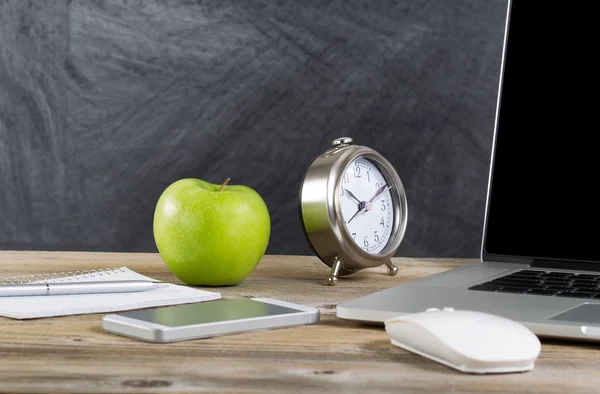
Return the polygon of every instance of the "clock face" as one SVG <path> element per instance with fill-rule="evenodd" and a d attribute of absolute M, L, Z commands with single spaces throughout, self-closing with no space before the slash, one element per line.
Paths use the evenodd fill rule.
<path fill-rule="evenodd" d="M 392 196 L 386 180 L 383 175 L 371 161 L 363 158 L 358 158 L 349 165 L 345 172 L 340 185 L 340 202 L 342 215 L 346 228 L 358 247 L 371 254 L 377 254 L 384 249 L 390 239 L 394 222 L 394 213 Z"/>

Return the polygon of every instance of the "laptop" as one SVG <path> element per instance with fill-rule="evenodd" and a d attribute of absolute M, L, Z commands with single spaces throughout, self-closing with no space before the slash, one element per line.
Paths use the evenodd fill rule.
<path fill-rule="evenodd" d="M 424 311 L 430 308 L 448 308 L 486 312 L 518 321 L 540 336 L 600 341 L 600 149 L 595 137 L 598 117 L 595 63 L 590 58 L 596 47 L 594 27 L 585 20 L 593 15 L 574 5 L 544 6 L 523 0 L 511 0 L 508 4 L 495 122 L 493 143 L 482 238 L 480 261 L 342 303 L 337 308 L 337 317 L 364 322 L 381 323 L 394 316 Z"/>

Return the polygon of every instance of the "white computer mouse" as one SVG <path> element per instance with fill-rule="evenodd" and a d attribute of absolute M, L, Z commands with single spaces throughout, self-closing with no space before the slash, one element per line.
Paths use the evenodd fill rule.
<path fill-rule="evenodd" d="M 541 344 L 536 335 L 523 325 L 514 321 L 498 316 L 486 313 L 448 308 L 439 309 L 433 308 L 423 312 L 401 316 L 385 320 L 385 328 L 391 339 L 392 344 L 428 358 L 463 372 L 474 373 L 502 373 L 528 371 L 534 368 L 534 364 L 541 350 Z"/>

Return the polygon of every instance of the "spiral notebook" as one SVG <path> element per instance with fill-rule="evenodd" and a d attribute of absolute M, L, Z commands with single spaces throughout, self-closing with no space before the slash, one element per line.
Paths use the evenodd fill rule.
<path fill-rule="evenodd" d="M 10 297 L 0 297 L 0 316 L 18 319 L 30 319 L 57 316 L 111 312 L 188 303 L 194 303 L 218 299 L 222 296 L 217 292 L 211 292 L 179 285 L 170 284 L 166 286 L 142 292 L 126 293 L 87 294 L 67 295 Z M 19 283 L 52 283 L 72 281 L 86 281 L 153 280 L 153 279 L 135 272 L 125 267 L 96 270 L 25 276 L 0 279 L 0 285 Z"/>

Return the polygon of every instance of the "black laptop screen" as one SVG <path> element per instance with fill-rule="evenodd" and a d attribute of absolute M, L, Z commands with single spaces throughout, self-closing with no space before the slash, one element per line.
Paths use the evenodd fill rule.
<path fill-rule="evenodd" d="M 598 142 L 600 118 L 598 80 L 600 65 L 595 59 L 598 46 L 598 35 L 594 14 L 580 5 L 563 3 L 560 7 L 522 0 L 513 0 L 510 14 L 494 156 L 484 242 L 484 255 L 551 260 L 583 261 L 600 262 L 600 146 Z"/>

